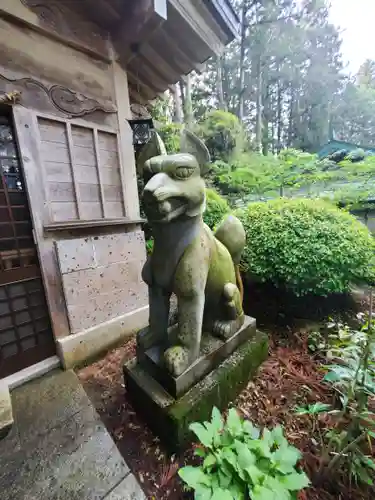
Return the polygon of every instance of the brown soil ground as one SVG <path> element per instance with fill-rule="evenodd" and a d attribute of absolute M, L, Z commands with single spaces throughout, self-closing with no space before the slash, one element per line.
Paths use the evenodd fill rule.
<path fill-rule="evenodd" d="M 329 389 L 322 382 L 322 371 L 319 363 L 314 356 L 308 353 L 306 331 L 301 325 L 301 318 L 296 321 L 288 315 L 279 316 L 276 310 L 269 314 L 260 315 L 260 324 L 270 335 L 271 341 L 269 358 L 262 366 L 257 376 L 240 395 L 235 405 L 244 417 L 250 419 L 258 425 L 272 427 L 279 423 L 283 425 L 288 439 L 303 452 L 302 465 L 311 478 L 319 467 L 321 450 L 319 442 L 321 430 L 330 426 L 330 422 L 322 416 L 317 420 L 308 416 L 297 417 L 294 411 L 295 407 L 317 401 L 329 402 L 333 399 Z M 165 500 L 174 500 L 190 498 L 184 491 L 177 474 L 178 468 L 187 463 L 192 463 L 192 449 L 187 450 L 182 456 L 168 456 L 159 441 L 138 417 L 127 400 L 122 373 L 123 362 L 135 355 L 135 344 L 134 340 L 108 353 L 103 359 L 77 372 L 80 379 L 133 473 L 137 476 L 148 499 Z M 300 494 L 300 500 L 369 500 L 375 498 L 375 492 L 352 487 L 342 475 L 338 474 L 330 483 L 317 488 L 310 488 Z M 258 299 L 264 311 L 264 300 L 252 293 L 252 305 L 251 312 L 256 313 Z M 305 316 L 314 316 L 311 312 L 312 303 L 308 301 Z M 335 309 L 348 311 L 348 303 L 345 302 L 343 310 L 341 302 Z M 320 316 L 327 316 L 325 311 L 318 311 L 314 321 Z"/>

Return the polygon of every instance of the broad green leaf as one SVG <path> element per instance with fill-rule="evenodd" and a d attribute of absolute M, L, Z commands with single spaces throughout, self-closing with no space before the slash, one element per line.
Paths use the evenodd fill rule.
<path fill-rule="evenodd" d="M 235 471 L 237 467 L 237 457 L 235 453 L 230 449 L 224 449 L 221 455 L 222 459 L 224 460 L 232 466 Z"/>
<path fill-rule="evenodd" d="M 217 462 L 217 460 L 215 456 L 216 455 L 210 454 L 209 455 L 208 454 L 204 460 L 203 465 L 204 470 L 205 469 L 210 468 L 216 464 Z"/>
<path fill-rule="evenodd" d="M 230 433 L 234 436 L 240 435 L 242 431 L 242 423 L 239 415 L 235 409 L 231 408 L 228 413 L 228 416 L 226 424 L 228 429 Z"/>
<path fill-rule="evenodd" d="M 254 454 L 250 451 L 248 446 L 240 441 L 236 440 L 235 443 L 235 447 L 237 455 L 238 464 L 242 469 L 246 469 L 249 465 L 254 465 L 256 461 L 256 458 Z"/>
<path fill-rule="evenodd" d="M 262 442 L 267 444 L 269 448 L 271 448 L 273 444 L 273 437 L 271 432 L 272 431 L 266 428 L 263 430 L 262 439 L 261 437 Z"/>
<path fill-rule="evenodd" d="M 279 425 L 278 424 L 271 432 L 271 438 L 273 442 L 273 444 L 275 444 L 279 446 L 286 444 L 287 444 L 287 441 L 285 437 L 284 438 L 283 428 Z"/>
<path fill-rule="evenodd" d="M 236 500 L 232 495 L 229 490 L 219 488 L 214 491 L 211 500 Z"/>
<path fill-rule="evenodd" d="M 243 429 L 245 433 L 249 435 L 252 439 L 259 439 L 260 433 L 259 429 L 252 424 L 253 423 L 248 420 L 245 420 L 243 423 Z"/>
<path fill-rule="evenodd" d="M 211 487 L 212 491 L 215 491 L 215 489 L 219 488 L 219 477 L 217 473 L 212 473 L 210 474 L 211 480 Z"/>
<path fill-rule="evenodd" d="M 290 500 L 291 498 L 291 494 L 281 482 L 280 480 L 282 476 L 273 477 L 271 476 L 267 476 L 263 484 L 264 487 L 274 492 L 275 496 L 275 499 L 280 500 Z"/>
<path fill-rule="evenodd" d="M 233 482 L 228 488 L 228 489 L 232 495 L 235 500 L 245 500 L 245 494 L 248 488 L 244 485 L 246 484 L 241 484 L 238 482 Z"/>
<path fill-rule="evenodd" d="M 210 436 L 212 436 L 212 446 L 216 448 L 220 446 L 221 442 L 221 435 L 219 430 L 217 430 L 216 426 L 209 422 L 204 422 L 203 425 L 207 431 Z"/>
<path fill-rule="evenodd" d="M 301 455 L 300 451 L 292 446 L 287 445 L 289 446 L 280 448 L 273 453 L 271 459 L 280 472 L 286 474 L 294 472 L 294 468 L 298 460 L 300 459 Z"/>
<path fill-rule="evenodd" d="M 195 491 L 194 498 L 196 500 L 211 500 L 212 498 L 212 488 L 202 486 L 198 489 L 200 490 Z"/>
<path fill-rule="evenodd" d="M 289 474 L 281 478 L 280 477 L 280 482 L 283 484 L 286 489 L 293 491 L 299 491 L 309 486 L 310 482 L 306 474 L 302 472 L 303 473 L 294 472 L 296 473 Z"/>
<path fill-rule="evenodd" d="M 271 458 L 272 454 L 271 449 L 270 451 L 270 446 L 268 442 L 263 440 L 264 439 L 260 439 L 256 442 L 258 442 L 258 446 L 257 448 L 259 452 L 264 456 L 262 457 Z M 272 442 L 271 445 L 272 447 Z"/>
<path fill-rule="evenodd" d="M 224 473 L 220 470 L 218 471 L 219 483 L 220 487 L 224 489 L 228 488 L 232 480 L 232 475 L 229 476 Z"/>
<path fill-rule="evenodd" d="M 194 454 L 195 456 L 202 457 L 202 458 L 206 456 L 207 453 L 206 452 L 203 448 L 199 447 L 197 447 L 196 449 L 195 447 Z"/>
<path fill-rule="evenodd" d="M 210 476 L 204 473 L 200 467 L 187 466 L 180 469 L 178 473 L 182 480 L 191 488 L 195 490 L 201 486 L 205 486 L 210 487 L 211 485 L 211 480 Z"/>
<path fill-rule="evenodd" d="M 198 423 L 194 423 L 190 424 L 189 428 L 198 438 L 203 445 L 209 448 L 213 447 L 212 446 L 213 437 L 213 433 L 211 429 L 207 430 L 202 424 Z"/>
<path fill-rule="evenodd" d="M 256 486 L 250 493 L 251 500 L 277 500 L 277 494 L 271 490 L 262 486 Z"/>
<path fill-rule="evenodd" d="M 257 452 L 263 457 L 270 458 L 272 457 L 272 453 L 270 449 L 270 446 L 272 446 L 272 441 L 271 444 L 270 444 L 262 439 L 258 439 L 260 440 L 254 440 L 248 443 L 249 448 Z"/>
<path fill-rule="evenodd" d="M 220 412 L 215 406 L 212 411 L 211 422 L 212 426 L 214 427 L 217 432 L 221 432 L 223 429 L 224 425 L 222 417 Z"/>
<path fill-rule="evenodd" d="M 264 480 L 265 474 L 255 465 L 249 465 L 245 470 L 253 486 L 254 487 L 259 484 Z"/>

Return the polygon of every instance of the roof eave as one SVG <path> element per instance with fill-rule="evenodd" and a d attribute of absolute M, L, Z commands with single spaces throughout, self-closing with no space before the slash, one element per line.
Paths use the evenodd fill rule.
<path fill-rule="evenodd" d="M 227 0 L 204 0 L 206 5 L 222 28 L 228 36 L 228 43 L 235 39 L 239 39 L 240 35 L 240 21 L 231 3 Z"/>

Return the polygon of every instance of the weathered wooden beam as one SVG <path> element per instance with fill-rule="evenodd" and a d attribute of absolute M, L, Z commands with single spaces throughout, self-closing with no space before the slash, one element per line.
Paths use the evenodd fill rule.
<path fill-rule="evenodd" d="M 138 57 L 132 61 L 127 67 L 127 71 L 128 69 L 142 81 L 144 85 L 148 86 L 152 91 L 153 89 L 156 93 L 163 92 L 169 83 L 173 83 L 169 79 L 162 76 L 149 65 L 142 56 L 138 55 Z"/>
<path fill-rule="evenodd" d="M 128 69 L 127 73 L 129 85 L 132 91 L 142 97 L 146 102 L 151 99 L 155 98 L 157 91 L 153 90 L 151 90 L 147 87 L 139 80 L 138 76 L 135 75 L 130 71 Z"/>
<path fill-rule="evenodd" d="M 139 55 L 145 64 L 149 65 L 156 73 L 166 81 L 177 81 L 180 77 L 181 73 L 181 69 L 167 56 L 154 48 L 154 38 L 152 44 L 147 44 L 142 47 L 140 51 Z"/>
<path fill-rule="evenodd" d="M 166 29 L 160 29 L 153 39 L 153 47 L 161 54 L 163 58 L 168 60 L 170 64 L 174 64 L 179 70 L 180 74 L 189 74 L 193 69 L 200 73 L 201 66 L 202 65 L 196 62 L 194 57 L 190 54 L 188 55 L 185 49 L 185 44 L 183 50 L 178 44 L 175 37 L 171 36 Z"/>
<path fill-rule="evenodd" d="M 141 46 L 149 40 L 153 34 L 163 23 L 167 18 L 167 0 L 135 0 L 124 10 L 121 20 L 114 31 L 112 37 L 114 46 L 119 54 L 122 61 L 129 63 L 137 54 Z"/>

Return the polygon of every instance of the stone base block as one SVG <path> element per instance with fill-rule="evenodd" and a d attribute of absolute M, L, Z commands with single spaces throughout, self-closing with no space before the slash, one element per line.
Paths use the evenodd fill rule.
<path fill-rule="evenodd" d="M 184 448 L 194 438 L 188 428 L 191 423 L 197 421 L 204 421 L 210 418 L 212 408 L 215 406 L 222 410 L 226 408 L 230 402 L 234 400 L 255 374 L 258 368 L 268 355 L 268 339 L 265 334 L 257 331 L 255 335 L 239 347 L 222 363 L 180 398 L 175 399 L 153 378 L 147 373 L 141 364 L 135 358 L 124 365 L 124 377 L 128 396 L 135 409 L 143 418 L 153 432 L 158 435 L 166 446 L 172 451 L 177 451 Z"/>
<path fill-rule="evenodd" d="M 256 319 L 246 316 L 242 327 L 229 338 L 225 341 L 218 338 L 208 333 L 204 333 L 202 336 L 200 356 L 186 371 L 176 378 L 169 374 L 164 365 L 163 358 L 164 349 L 159 346 L 155 346 L 148 349 L 142 354 L 139 348 L 137 355 L 139 360 L 147 373 L 149 373 L 173 398 L 179 398 L 206 375 L 212 371 L 244 342 L 251 339 L 256 333 Z"/>

